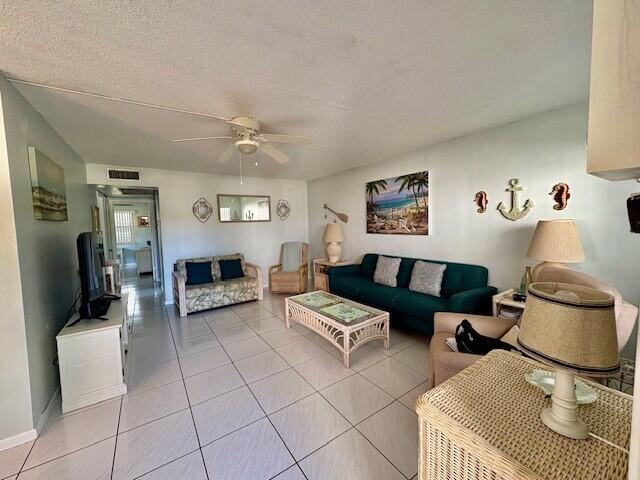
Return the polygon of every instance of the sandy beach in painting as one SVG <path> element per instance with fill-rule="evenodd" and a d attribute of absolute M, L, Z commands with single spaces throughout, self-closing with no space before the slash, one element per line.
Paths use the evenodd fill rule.
<path fill-rule="evenodd" d="M 429 235 L 428 214 L 429 203 L 428 186 L 428 172 L 421 172 L 413 174 L 371 182 L 367 183 L 367 233 L 417 235 Z"/>

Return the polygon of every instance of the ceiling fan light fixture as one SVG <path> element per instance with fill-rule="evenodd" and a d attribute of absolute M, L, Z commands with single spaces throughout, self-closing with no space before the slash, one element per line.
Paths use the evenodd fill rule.
<path fill-rule="evenodd" d="M 243 139 L 236 142 L 235 144 L 237 148 L 242 154 L 246 155 L 250 155 L 256 152 L 258 147 L 258 143 L 252 140 L 247 139 Z"/>

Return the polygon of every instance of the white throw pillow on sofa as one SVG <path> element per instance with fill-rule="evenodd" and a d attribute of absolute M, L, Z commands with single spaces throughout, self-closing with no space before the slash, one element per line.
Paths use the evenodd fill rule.
<path fill-rule="evenodd" d="M 397 276 L 400 266 L 401 258 L 395 258 L 379 255 L 378 258 L 374 275 L 374 282 L 380 284 L 392 287 L 397 287 Z"/>
<path fill-rule="evenodd" d="M 444 273 L 446 269 L 446 264 L 441 264 L 417 260 L 414 264 L 412 272 L 411 279 L 409 286 L 409 290 L 434 296 L 441 297 L 441 289 Z"/>

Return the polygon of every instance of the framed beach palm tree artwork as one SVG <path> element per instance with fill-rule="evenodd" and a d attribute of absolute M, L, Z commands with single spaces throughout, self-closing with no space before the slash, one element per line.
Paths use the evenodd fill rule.
<path fill-rule="evenodd" d="M 382 234 L 429 235 L 429 171 L 423 171 L 415 173 L 368 182 L 366 185 L 367 233 Z"/>

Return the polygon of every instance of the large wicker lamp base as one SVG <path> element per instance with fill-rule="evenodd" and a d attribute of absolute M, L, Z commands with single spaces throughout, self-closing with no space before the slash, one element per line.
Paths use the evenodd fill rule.
<path fill-rule="evenodd" d="M 578 418 L 577 413 L 577 402 L 575 392 L 574 375 L 570 372 L 559 368 L 556 369 L 554 390 L 552 396 L 552 404 L 551 408 L 546 408 L 541 411 L 540 418 L 545 425 L 554 431 L 564 436 L 579 440 L 588 438 L 588 430 L 583 421 Z"/>

